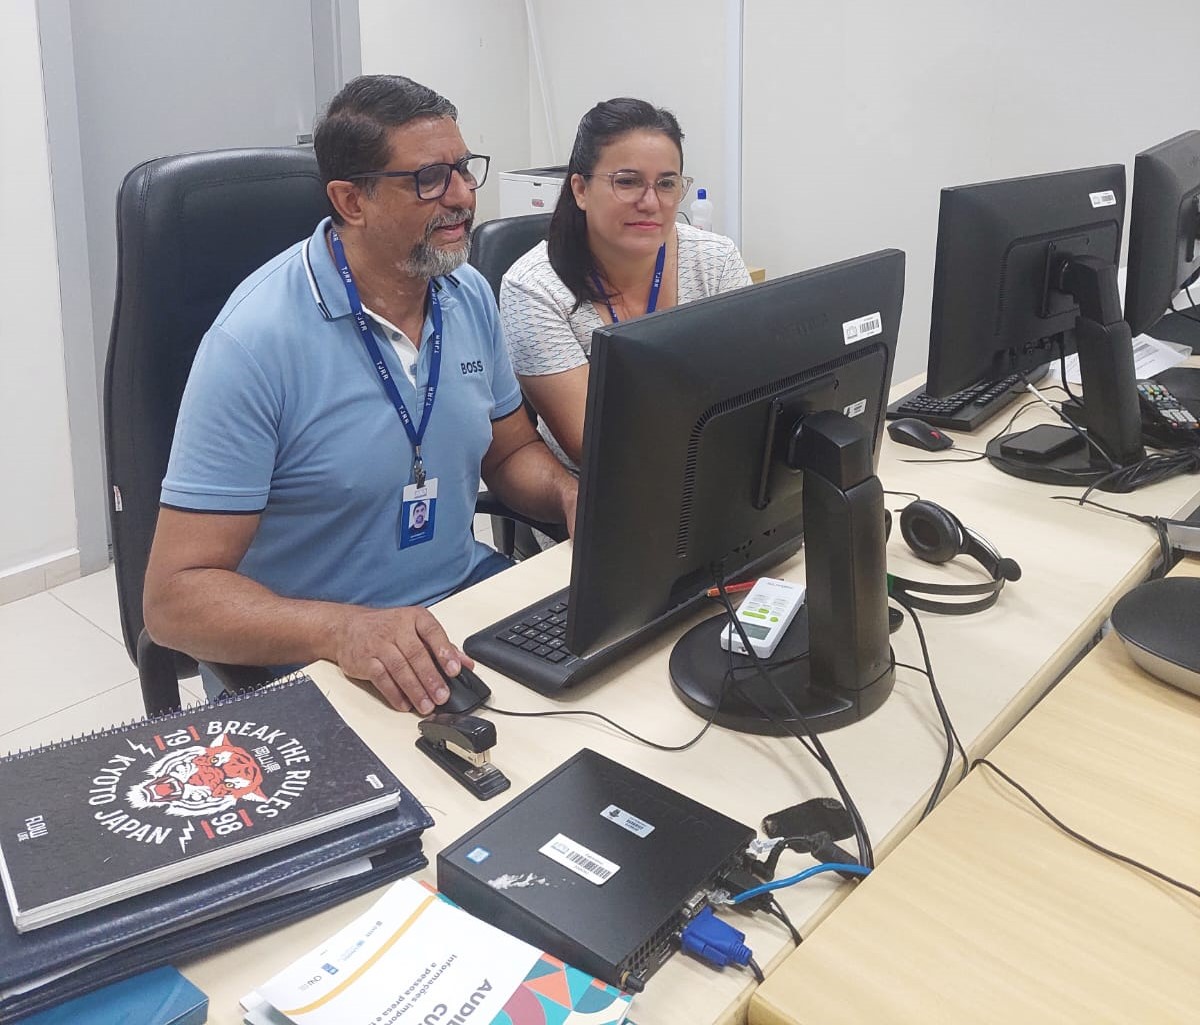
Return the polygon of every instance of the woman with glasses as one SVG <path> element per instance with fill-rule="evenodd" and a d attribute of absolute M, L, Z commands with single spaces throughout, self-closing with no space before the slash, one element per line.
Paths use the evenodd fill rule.
<path fill-rule="evenodd" d="M 581 453 L 591 334 L 596 328 L 750 284 L 749 274 L 732 240 L 675 221 L 693 180 L 682 173 L 682 132 L 673 114 L 639 99 L 620 98 L 598 103 L 581 120 L 547 240 L 515 262 L 503 279 L 500 300 L 502 325 L 522 388 L 541 416 L 540 430 L 553 450 L 568 464 L 578 465 Z"/>

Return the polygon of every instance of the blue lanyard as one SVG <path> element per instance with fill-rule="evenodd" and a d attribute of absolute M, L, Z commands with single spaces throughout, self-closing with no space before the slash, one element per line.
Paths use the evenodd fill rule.
<path fill-rule="evenodd" d="M 666 247 L 665 242 L 660 248 L 658 252 L 646 309 L 646 314 L 653 313 L 656 309 L 665 263 Z M 614 309 L 608 299 L 604 288 L 597 274 L 593 271 L 592 278 L 593 282 L 599 294 L 606 296 L 605 301 L 613 323 L 618 323 L 619 321 Z"/>
<path fill-rule="evenodd" d="M 385 391 L 394 406 L 413 448 L 413 480 L 418 487 L 424 487 L 426 476 L 421 451 L 421 445 L 434 405 L 441 364 L 442 315 L 436 288 L 430 280 L 428 291 L 433 329 L 429 342 L 432 354 L 420 425 L 414 429 L 412 418 L 388 369 L 363 309 L 358 291 L 347 263 L 342 242 L 336 230 L 331 228 L 330 239 L 336 266 L 342 278 L 350 307 L 364 344 L 378 374 Z"/>

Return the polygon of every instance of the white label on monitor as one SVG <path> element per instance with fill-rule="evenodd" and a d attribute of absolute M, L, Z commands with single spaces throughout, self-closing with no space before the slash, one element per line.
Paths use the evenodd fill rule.
<path fill-rule="evenodd" d="M 867 399 L 862 399 L 843 408 L 843 413 L 846 417 L 851 418 L 861 415 L 866 410 L 867 404 Z"/>
<path fill-rule="evenodd" d="M 846 322 L 842 325 L 844 340 L 847 345 L 878 334 L 882 332 L 881 313 L 877 312 L 859 319 Z"/>
<path fill-rule="evenodd" d="M 614 805 L 610 805 L 601 812 L 603 817 L 640 837 L 648 836 L 656 828 L 652 825 Z"/>
<path fill-rule="evenodd" d="M 1117 201 L 1115 194 L 1111 189 L 1106 191 L 1091 193 L 1089 194 L 1092 206 L 1098 208 L 1116 205 Z"/>
<path fill-rule="evenodd" d="M 540 848 L 539 852 L 598 886 L 609 880 L 619 870 L 619 866 L 562 834 L 558 834 Z"/>

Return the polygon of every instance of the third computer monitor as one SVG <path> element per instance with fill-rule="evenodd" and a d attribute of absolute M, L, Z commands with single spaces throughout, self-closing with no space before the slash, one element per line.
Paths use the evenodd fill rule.
<path fill-rule="evenodd" d="M 1128 273 L 1125 296 L 1125 317 L 1134 336 L 1145 332 L 1171 310 L 1176 295 L 1200 276 L 1200 131 L 1189 131 L 1139 153 L 1135 160 L 1129 242 Z M 1189 296 L 1188 307 L 1197 304 Z"/>
<path fill-rule="evenodd" d="M 1125 172 L 1122 165 L 1105 166 L 942 189 L 941 195 L 931 317 L 927 391 L 938 396 L 956 392 L 982 380 L 994 380 L 1039 366 L 1074 350 L 1078 302 L 1047 279 L 1054 253 L 1088 254 L 1118 266 L 1125 202 Z"/>
<path fill-rule="evenodd" d="M 988 457 L 1000 470 L 1032 480 L 1062 485 L 1102 483 L 1118 470 L 1144 458 L 1130 331 L 1123 314 L 1117 280 L 1125 202 L 1125 171 L 1120 164 L 943 189 L 941 198 L 930 334 L 927 392 L 945 396 L 982 380 L 996 380 L 1078 352 L 1084 399 L 1063 405 L 1072 426 L 1041 428 L 1036 436 L 1020 433 L 988 442 Z"/>

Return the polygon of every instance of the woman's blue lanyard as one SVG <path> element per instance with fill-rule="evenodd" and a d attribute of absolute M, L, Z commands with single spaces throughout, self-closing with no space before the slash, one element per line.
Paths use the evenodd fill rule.
<path fill-rule="evenodd" d="M 658 252 L 646 309 L 647 314 L 654 312 L 656 308 L 665 264 L 666 248 L 665 242 L 660 248 Z M 605 301 L 613 323 L 619 323 L 617 315 L 597 274 L 593 272 L 592 279 L 598 293 L 605 296 Z"/>
<path fill-rule="evenodd" d="M 440 372 L 442 328 L 442 314 L 436 289 L 431 280 L 428 289 L 433 331 L 429 341 L 432 353 L 420 425 L 414 429 L 413 421 L 389 371 L 361 304 L 361 300 L 346 259 L 343 245 L 336 230 L 331 229 L 330 238 L 335 263 L 345 287 L 350 307 L 364 344 L 387 394 L 396 410 L 413 448 L 412 482 L 419 488 L 425 486 L 426 474 L 421 453 L 421 446 L 434 404 Z"/>

